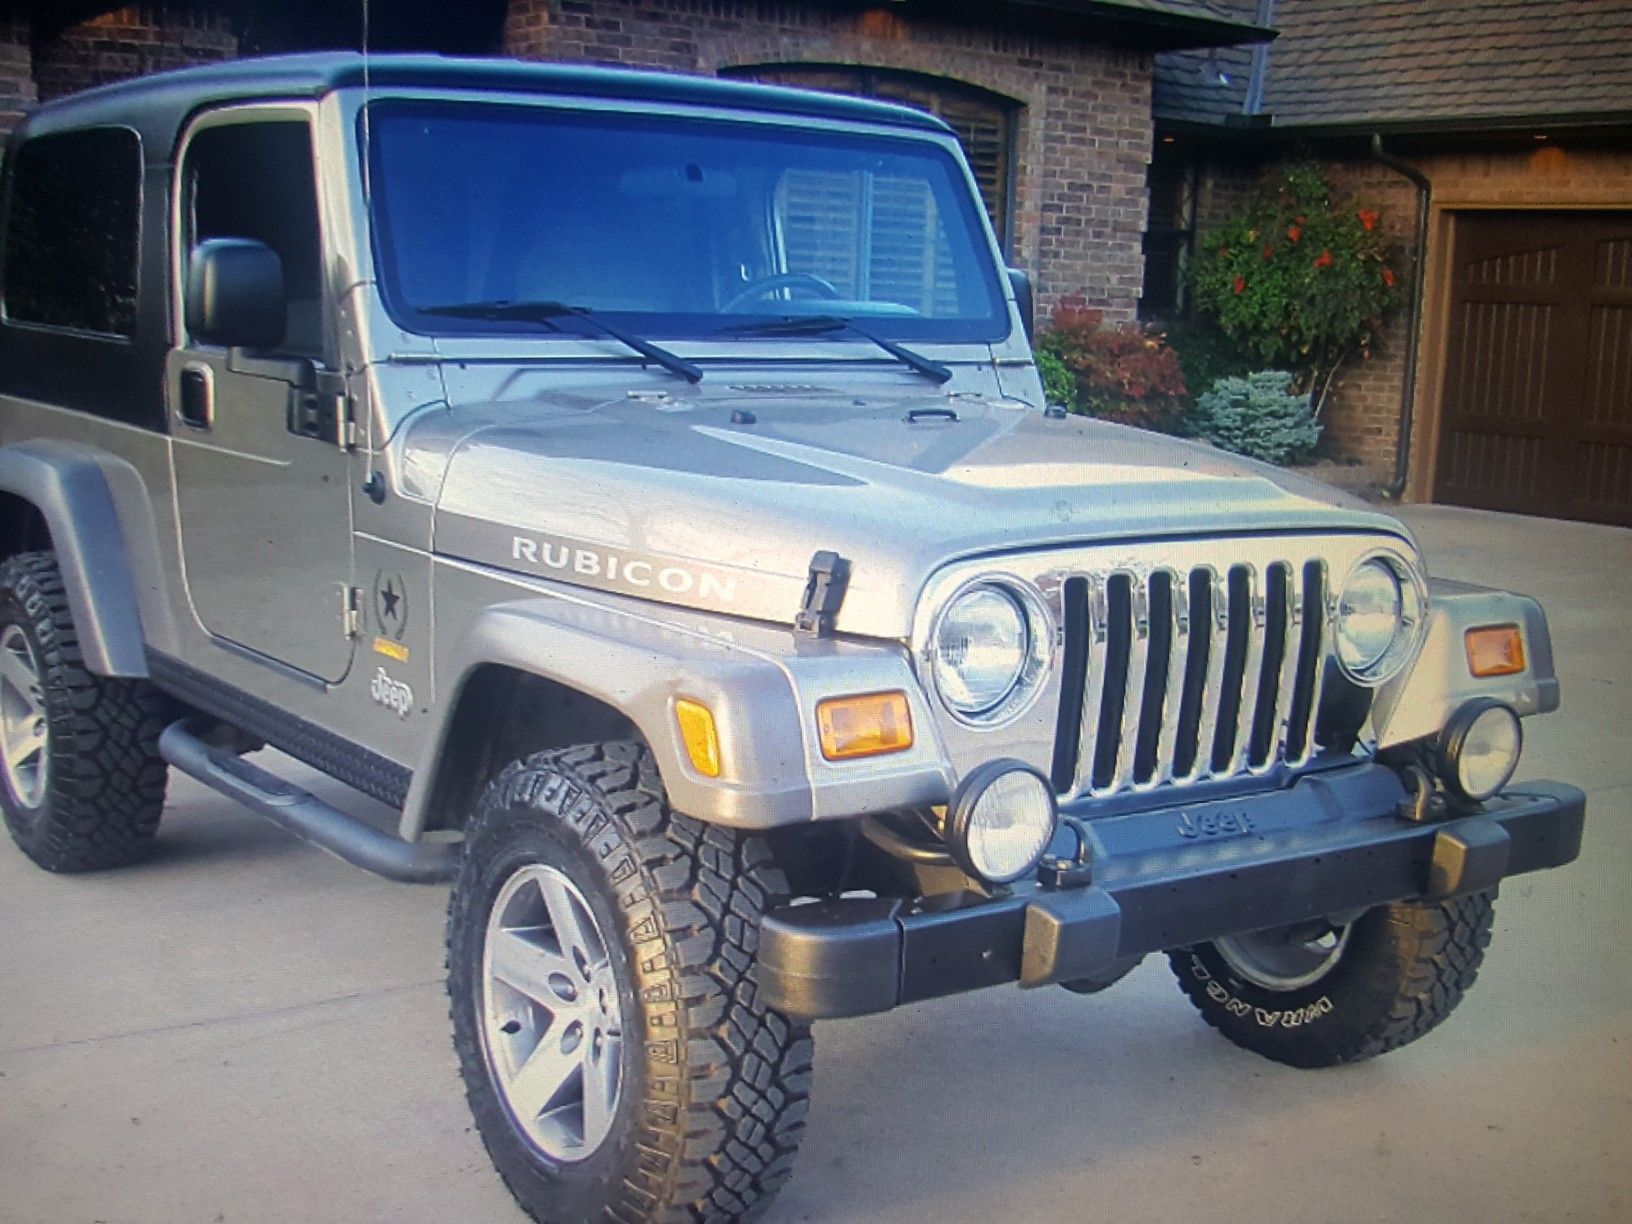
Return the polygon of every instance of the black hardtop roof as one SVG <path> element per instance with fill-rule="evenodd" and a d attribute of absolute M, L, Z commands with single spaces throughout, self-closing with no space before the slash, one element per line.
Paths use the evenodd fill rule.
<path fill-rule="evenodd" d="M 514 60 L 390 54 L 364 56 L 351 52 L 325 52 L 241 59 L 159 73 L 110 84 L 48 102 L 32 112 L 16 132 L 14 140 L 89 126 L 128 126 L 140 132 L 150 161 L 167 161 L 181 126 L 196 112 L 214 106 L 244 101 L 318 98 L 339 89 L 364 85 L 376 90 L 412 88 L 527 93 L 719 107 L 809 118 L 879 123 L 943 134 L 952 131 L 940 119 L 909 107 L 873 100 L 713 78 L 648 71 Z"/>

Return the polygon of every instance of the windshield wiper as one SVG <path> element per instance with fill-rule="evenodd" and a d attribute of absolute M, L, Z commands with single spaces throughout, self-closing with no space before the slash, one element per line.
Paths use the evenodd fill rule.
<path fill-rule="evenodd" d="M 696 385 L 704 379 L 704 372 L 699 366 L 669 351 L 613 325 L 586 308 L 553 301 L 530 301 L 495 300 L 439 305 L 417 308 L 418 313 L 437 316 L 495 321 L 516 321 L 536 323 L 560 331 L 553 321 L 564 316 L 582 320 L 606 336 L 622 344 L 672 373 Z"/>
<path fill-rule="evenodd" d="M 741 325 L 724 329 L 728 334 L 767 337 L 821 335 L 848 331 L 872 343 L 918 373 L 944 384 L 954 377 L 951 369 L 858 325 L 853 319 L 835 315 L 791 316 L 771 322 Z"/>

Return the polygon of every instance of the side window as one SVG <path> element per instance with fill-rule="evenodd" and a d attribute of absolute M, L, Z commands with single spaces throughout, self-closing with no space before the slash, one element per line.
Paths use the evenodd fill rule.
<path fill-rule="evenodd" d="M 188 249 L 213 237 L 257 240 L 275 251 L 282 261 L 288 310 L 283 352 L 320 358 L 324 349 L 321 240 L 311 137 L 308 125 L 302 121 L 252 122 L 205 129 L 190 142 L 183 179 L 185 239 Z"/>
<path fill-rule="evenodd" d="M 124 128 L 98 128 L 28 139 L 14 151 L 0 284 L 5 321 L 129 338 L 135 329 L 141 159 L 138 135 Z"/>

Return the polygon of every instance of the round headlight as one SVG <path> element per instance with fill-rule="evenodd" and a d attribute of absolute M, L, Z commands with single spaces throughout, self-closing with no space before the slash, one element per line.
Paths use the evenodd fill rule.
<path fill-rule="evenodd" d="M 947 842 L 957 862 L 970 874 L 991 884 L 1011 883 L 1036 869 L 1054 836 L 1059 815 L 1052 787 L 1040 773 L 1014 760 L 998 760 L 981 765 L 963 780 L 948 810 Z"/>
<path fill-rule="evenodd" d="M 1414 654 L 1424 622 L 1422 589 L 1415 573 L 1390 554 L 1375 554 L 1362 560 L 1350 573 L 1338 596 L 1335 630 L 1337 657 L 1345 672 L 1358 683 L 1375 688 L 1398 674 Z"/>
<path fill-rule="evenodd" d="M 929 648 L 935 686 L 950 711 L 970 721 L 996 718 L 1021 684 L 1037 645 L 1032 621 L 1020 597 L 1008 587 L 994 583 L 982 583 L 966 589 L 948 604 L 934 629 Z"/>
<path fill-rule="evenodd" d="M 1471 701 L 1460 708 L 1447 724 L 1441 736 L 1441 776 L 1448 789 L 1465 800 L 1481 802 L 1493 796 L 1507 784 L 1516 769 L 1522 750 L 1522 732 L 1518 716 L 1512 708 L 1496 700 L 1487 698 Z"/>

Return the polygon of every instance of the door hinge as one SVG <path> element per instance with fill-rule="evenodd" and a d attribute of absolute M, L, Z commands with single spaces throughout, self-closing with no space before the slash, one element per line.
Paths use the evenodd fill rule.
<path fill-rule="evenodd" d="M 350 640 L 359 636 L 361 630 L 362 610 L 362 590 L 348 585 L 341 588 L 342 598 L 342 619 L 344 635 Z"/>

